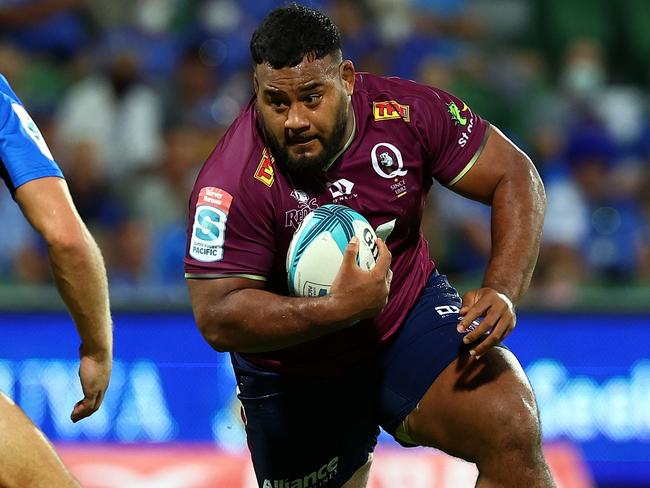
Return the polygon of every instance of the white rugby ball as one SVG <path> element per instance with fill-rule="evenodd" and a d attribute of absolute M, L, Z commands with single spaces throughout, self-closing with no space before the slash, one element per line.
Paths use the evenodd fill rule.
<path fill-rule="evenodd" d="M 343 260 L 344 251 L 353 236 L 357 236 L 360 242 L 357 263 L 364 271 L 374 268 L 378 252 L 375 233 L 371 225 L 362 215 L 346 206 L 334 204 L 326 204 L 314 210 L 305 217 L 294 234 L 288 250 L 286 262 L 289 290 L 292 295 L 310 297 L 327 295 Z"/>

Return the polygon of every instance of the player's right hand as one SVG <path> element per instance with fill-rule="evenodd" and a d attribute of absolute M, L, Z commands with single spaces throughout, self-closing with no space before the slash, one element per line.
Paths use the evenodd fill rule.
<path fill-rule="evenodd" d="M 341 266 L 330 290 L 330 295 L 352 321 L 351 323 L 378 315 L 383 309 L 387 303 L 392 277 L 390 267 L 392 256 L 386 245 L 382 239 L 377 238 L 378 255 L 375 266 L 372 270 L 363 270 L 357 264 L 357 257 L 359 249 L 359 238 L 353 237 L 345 250 Z"/>
<path fill-rule="evenodd" d="M 98 410 L 104 398 L 105 392 L 109 383 L 112 366 L 112 357 L 110 353 L 92 354 L 85 351 L 83 345 L 80 349 L 80 358 L 79 375 L 84 398 L 76 403 L 71 414 L 71 421 L 76 422 L 91 415 Z"/>

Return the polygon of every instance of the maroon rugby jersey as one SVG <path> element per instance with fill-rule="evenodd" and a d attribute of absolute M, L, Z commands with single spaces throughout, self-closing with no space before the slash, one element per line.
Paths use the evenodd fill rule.
<path fill-rule="evenodd" d="M 185 263 L 186 278 L 216 278 L 237 275 L 266 281 L 266 289 L 279 294 L 288 295 L 285 259 L 292 235 L 305 215 L 318 206 L 329 203 L 344 204 L 364 215 L 385 240 L 392 254 L 393 279 L 388 304 L 379 316 L 322 338 L 278 351 L 244 355 L 252 362 L 277 371 L 319 370 L 348 364 L 370 355 L 397 330 L 418 298 L 434 266 L 428 255 L 428 246 L 420 231 L 423 208 L 433 178 L 448 186 L 459 180 L 477 159 L 487 137 L 488 124 L 457 98 L 440 90 L 397 78 L 385 78 L 357 72 L 352 102 L 355 118 L 355 130 L 351 143 L 344 152 L 327 170 L 306 179 L 296 180 L 275 165 L 259 127 L 253 99 L 231 126 L 204 165 L 197 179 L 190 200 L 190 217 Z"/>

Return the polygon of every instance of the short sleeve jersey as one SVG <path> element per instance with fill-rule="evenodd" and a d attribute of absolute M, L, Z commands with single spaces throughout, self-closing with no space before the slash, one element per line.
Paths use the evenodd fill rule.
<path fill-rule="evenodd" d="M 326 171 L 299 181 L 279 169 L 264 141 L 252 100 L 219 143 L 202 168 L 190 198 L 190 215 L 185 263 L 186 278 L 199 279 L 241 276 L 265 281 L 267 291 L 288 295 L 285 263 L 287 250 L 295 230 L 305 216 L 320 205 L 336 203 L 348 206 L 365 216 L 386 242 L 393 256 L 391 267 L 394 273 L 388 304 L 379 316 L 319 339 L 277 351 L 244 355 L 253 363 L 277 371 L 303 371 L 327 369 L 332 364 L 343 365 L 371 357 L 397 330 L 418 298 L 434 266 L 429 257 L 428 246 L 420 231 L 420 224 L 427 194 L 434 178 L 444 185 L 450 186 L 459 181 L 477 160 L 486 141 L 489 125 L 460 100 L 443 91 L 406 80 L 357 73 L 352 102 L 355 119 L 355 133 L 348 147 Z"/>
<path fill-rule="evenodd" d="M 0 175 L 13 195 L 18 187 L 34 179 L 46 177 L 63 177 L 62 172 L 54 160 L 38 128 L 4 77 L 0 74 Z"/>

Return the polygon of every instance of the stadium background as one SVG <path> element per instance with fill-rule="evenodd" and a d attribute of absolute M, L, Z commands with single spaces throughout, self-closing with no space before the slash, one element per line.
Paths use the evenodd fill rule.
<path fill-rule="evenodd" d="M 251 93 L 248 43 L 252 30 L 270 9 L 285 2 L 269 0 L 0 0 L 0 67 L 36 120 L 66 175 L 77 206 L 102 247 L 107 262 L 115 319 L 115 373 L 103 408 L 95 417 L 73 426 L 67 416 L 77 398 L 75 333 L 51 282 L 44 247 L 24 221 L 5 187 L 0 189 L 0 389 L 9 393 L 48 434 L 85 486 L 190 488 L 208 486 L 253 486 L 227 356 L 209 350 L 193 325 L 182 273 L 187 197 L 199 166 Z M 520 308 L 519 326 L 508 342 L 524 364 L 538 396 L 549 457 L 562 487 L 650 487 L 650 322 L 650 89 L 650 3 L 646 0 L 312 0 L 303 3 L 327 10 L 342 30 L 345 56 L 354 60 L 357 69 L 407 77 L 451 91 L 530 153 L 545 181 L 549 203 L 540 259 L 531 289 Z M 436 187 L 429 204 L 426 228 L 433 256 L 462 292 L 478 283 L 489 248 L 489 210 Z M 371 487 L 472 486 L 472 467 L 426 450 L 398 450 L 383 436 Z"/>

